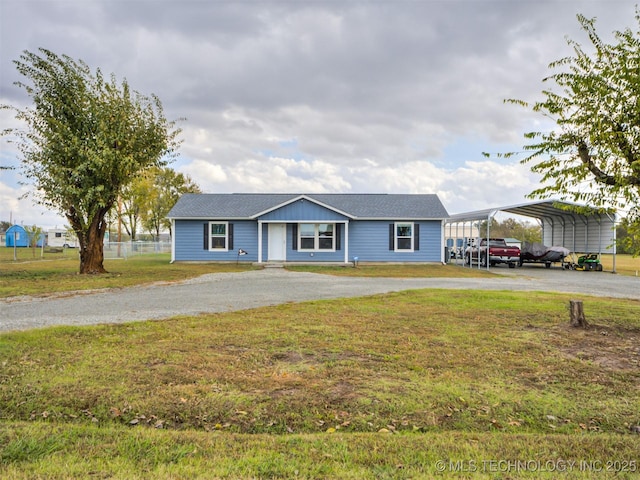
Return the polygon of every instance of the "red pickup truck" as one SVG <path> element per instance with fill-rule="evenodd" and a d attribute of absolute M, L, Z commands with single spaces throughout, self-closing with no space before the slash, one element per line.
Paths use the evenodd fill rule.
<path fill-rule="evenodd" d="M 487 259 L 492 267 L 500 263 L 504 263 L 508 264 L 509 268 L 514 268 L 520 261 L 520 248 L 513 246 L 509 246 L 503 238 L 491 238 L 489 239 L 481 239 L 479 247 L 472 245 L 468 247 L 465 252 L 465 263 L 468 265 L 479 262 L 482 267 L 487 267 Z M 488 255 L 487 252 L 487 243 L 488 245 Z"/>

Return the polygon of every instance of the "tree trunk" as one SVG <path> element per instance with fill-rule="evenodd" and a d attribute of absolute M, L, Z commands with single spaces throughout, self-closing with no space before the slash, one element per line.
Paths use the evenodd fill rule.
<path fill-rule="evenodd" d="M 570 300 L 570 325 L 574 327 L 581 328 L 587 328 L 588 324 L 585 317 L 583 309 L 583 302 L 576 300 Z"/>
<path fill-rule="evenodd" d="M 67 214 L 67 218 L 72 226 L 78 238 L 79 248 L 80 263 L 79 274 L 97 274 L 108 273 L 103 265 L 104 255 L 104 236 L 107 226 L 105 220 L 105 216 L 109 209 L 107 208 L 101 208 L 95 215 L 91 223 L 86 230 L 82 230 L 81 223 L 77 217 Z"/>
<path fill-rule="evenodd" d="M 92 242 L 87 242 L 87 244 L 83 246 L 81 244 L 80 257 L 80 274 L 98 274 L 107 273 L 107 272 L 103 265 L 104 255 L 103 247 L 104 248 L 103 241 L 94 241 Z"/>

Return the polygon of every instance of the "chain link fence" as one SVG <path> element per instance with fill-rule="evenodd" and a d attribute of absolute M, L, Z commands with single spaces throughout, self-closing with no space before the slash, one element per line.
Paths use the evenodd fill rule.
<path fill-rule="evenodd" d="M 171 242 L 154 242 L 137 241 L 133 242 L 104 242 L 104 258 L 107 259 L 123 258 L 125 259 L 134 256 L 149 254 L 170 253 L 171 249 Z"/>

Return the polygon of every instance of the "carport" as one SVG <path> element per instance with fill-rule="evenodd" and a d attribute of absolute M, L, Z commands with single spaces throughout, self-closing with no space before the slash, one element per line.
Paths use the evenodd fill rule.
<path fill-rule="evenodd" d="M 537 219 L 542 229 L 542 242 L 547 246 L 562 246 L 576 253 L 608 253 L 613 254 L 613 272 L 616 273 L 616 214 L 614 210 L 603 212 L 592 207 L 561 201 L 547 200 L 509 206 L 499 207 L 452 215 L 447 220 L 445 224 L 445 237 L 453 240 L 453 245 L 464 245 L 467 238 L 476 238 L 479 234 L 479 228 L 480 222 L 487 221 L 487 237 L 490 237 L 491 221 L 498 213 L 502 212 Z"/>

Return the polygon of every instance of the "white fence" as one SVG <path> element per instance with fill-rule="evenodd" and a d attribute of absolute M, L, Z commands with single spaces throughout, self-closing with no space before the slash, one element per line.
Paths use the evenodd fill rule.
<path fill-rule="evenodd" d="M 171 249 L 171 242 L 145 242 L 141 241 L 129 242 L 109 242 L 105 241 L 104 246 L 104 259 L 122 258 L 126 259 L 127 257 L 149 254 L 166 253 L 170 253 Z"/>

